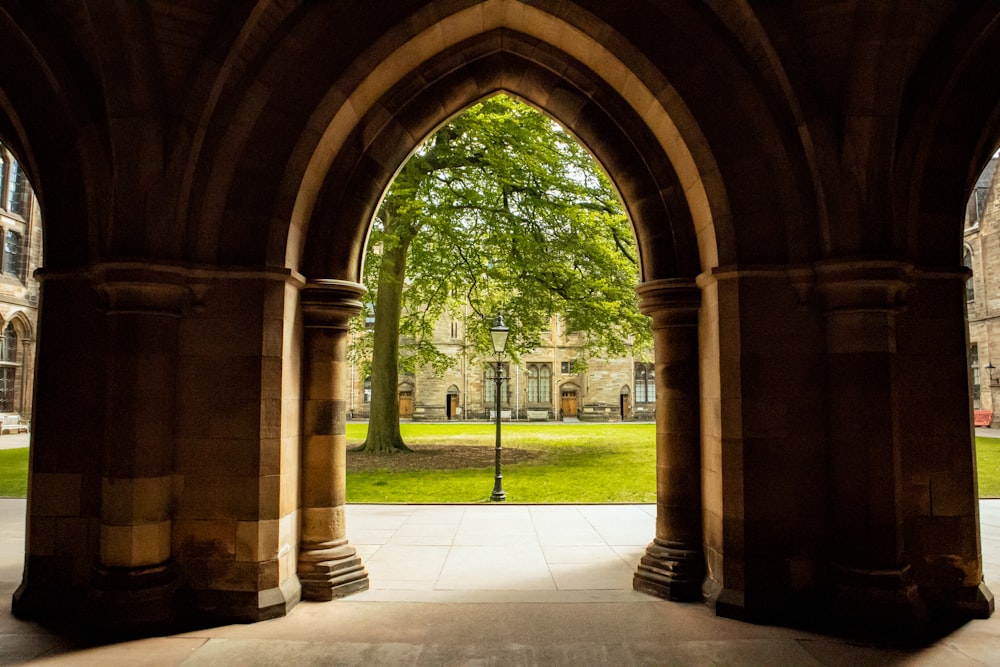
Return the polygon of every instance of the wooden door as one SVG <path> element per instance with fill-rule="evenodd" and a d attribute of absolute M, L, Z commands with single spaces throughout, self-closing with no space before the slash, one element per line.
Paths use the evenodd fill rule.
<path fill-rule="evenodd" d="M 563 417 L 577 417 L 577 395 L 575 391 L 565 391 L 561 393 L 561 409 Z"/>
<path fill-rule="evenodd" d="M 447 414 L 447 418 L 451 420 L 455 419 L 457 415 L 458 405 L 458 401 L 459 397 L 455 394 L 450 394 L 452 395 L 448 395 Z"/>
<path fill-rule="evenodd" d="M 400 418 L 412 418 L 413 412 L 413 396 L 411 391 L 401 391 L 399 394 L 399 414 Z"/>

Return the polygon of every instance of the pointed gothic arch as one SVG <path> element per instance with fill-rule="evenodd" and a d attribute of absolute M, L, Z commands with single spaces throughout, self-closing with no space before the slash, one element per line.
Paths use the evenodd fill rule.
<path fill-rule="evenodd" d="M 342 3 L 252 2 L 189 13 L 190 40 L 174 40 L 177 19 L 142 3 L 90 12 L 81 22 L 72 3 L 14 3 L 0 11 L 0 28 L 8 64 L 0 74 L 0 133 L 30 169 L 48 219 L 45 320 L 109 334 L 91 337 L 52 333 L 40 355 L 39 405 L 34 421 L 32 492 L 78 487 L 59 508 L 33 509 L 26 576 L 14 603 L 18 613 L 46 617 L 78 599 L 83 615 L 119 627 L 171 613 L 177 586 L 198 611 L 246 621 L 281 615 L 303 595 L 322 600 L 365 586 L 363 568 L 343 534 L 343 486 L 338 480 L 344 398 L 337 383 L 347 319 L 360 308 L 358 279 L 368 225 L 385 188 L 410 150 L 459 109 L 499 90 L 514 94 L 556 117 L 595 154 L 619 189 L 634 225 L 642 259 L 641 303 L 655 322 L 658 435 L 658 502 L 664 517 L 639 569 L 638 586 L 667 596 L 706 597 L 717 612 L 757 620 L 798 620 L 798 613 L 832 599 L 840 616 L 910 625 L 924 602 L 962 615 L 990 613 L 978 549 L 957 225 L 970 181 L 1000 136 L 996 87 L 981 85 L 995 70 L 1000 24 L 989 3 L 840 4 L 830 27 L 806 8 L 767 11 L 764 3 L 604 3 L 561 0 L 386 2 L 377 11 Z M 50 537 L 52 524 L 100 526 L 100 544 Z M 238 555 L 200 537 L 208 533 L 243 536 Z M 216 448 L 232 453 L 233 467 L 219 473 Z M 928 376 L 941 396 L 927 395 Z"/>

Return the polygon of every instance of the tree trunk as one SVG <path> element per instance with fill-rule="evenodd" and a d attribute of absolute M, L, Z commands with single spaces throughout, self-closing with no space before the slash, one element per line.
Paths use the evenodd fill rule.
<path fill-rule="evenodd" d="M 399 338 L 402 294 L 407 250 L 413 235 L 400 235 L 397 242 L 389 242 L 384 246 L 379 274 L 376 304 L 371 376 L 372 392 L 367 439 L 362 447 L 363 451 L 377 453 L 392 453 L 400 451 L 410 451 L 400 435 L 398 394 Z"/>

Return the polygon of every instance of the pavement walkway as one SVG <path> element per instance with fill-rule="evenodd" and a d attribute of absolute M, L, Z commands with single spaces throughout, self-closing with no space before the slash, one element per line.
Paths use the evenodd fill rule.
<path fill-rule="evenodd" d="M 743 623 L 714 616 L 705 605 L 672 603 L 632 591 L 631 576 L 639 556 L 654 533 L 655 508 L 651 505 L 347 505 L 349 536 L 365 559 L 372 590 L 329 603 L 300 603 L 284 618 L 247 625 L 231 625 L 102 646 L 85 646 L 34 623 L 20 622 L 10 614 L 10 598 L 22 575 L 25 502 L 21 500 L 0 500 L 0 664 L 5 665 L 367 665 L 796 665 L 930 665 L 967 666 L 1000 665 L 1000 613 L 987 620 L 972 621 L 932 645 L 918 649 L 878 645 L 792 629 Z M 986 500 L 981 503 L 986 581 L 1000 581 L 1000 500 Z"/>
<path fill-rule="evenodd" d="M 26 432 L 22 432 L 20 433 L 10 433 L 0 434 L 0 450 L 22 448 L 28 447 L 30 443 L 30 434 Z"/>

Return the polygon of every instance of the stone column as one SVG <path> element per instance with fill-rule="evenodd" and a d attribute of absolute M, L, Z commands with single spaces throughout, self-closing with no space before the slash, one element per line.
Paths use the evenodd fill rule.
<path fill-rule="evenodd" d="M 301 538 L 298 567 L 303 599 L 322 601 L 345 596 L 369 588 L 368 575 L 354 549 L 347 541 L 345 517 L 346 479 L 346 426 L 347 380 L 350 370 L 346 359 L 348 320 L 362 309 L 359 298 L 364 292 L 362 285 L 336 280 L 310 281 L 302 292 L 302 304 L 304 327 Z"/>
<path fill-rule="evenodd" d="M 179 319 L 188 294 L 183 275 L 169 270 L 129 265 L 101 267 L 95 276 L 106 307 L 107 387 L 101 489 L 99 564 L 94 573 L 88 595 L 91 621 L 114 628 L 140 628 L 168 624 L 174 617 L 176 574 L 171 558 L 176 349 Z"/>
<path fill-rule="evenodd" d="M 834 610 L 838 617 L 852 624 L 905 631 L 922 625 L 925 611 L 909 566 L 904 563 L 901 458 L 897 398 L 897 318 L 912 282 L 912 267 L 901 262 L 861 260 L 828 262 L 817 265 L 817 287 L 825 303 L 827 336 L 831 495 L 830 558 Z"/>
<path fill-rule="evenodd" d="M 702 530 L 700 444 L 698 318 L 701 292 L 691 280 L 671 279 L 644 283 L 637 288 L 642 312 L 652 317 L 655 348 L 657 491 L 656 535 L 643 557 L 633 580 L 634 589 L 672 600 L 700 600 L 705 570 Z"/>

